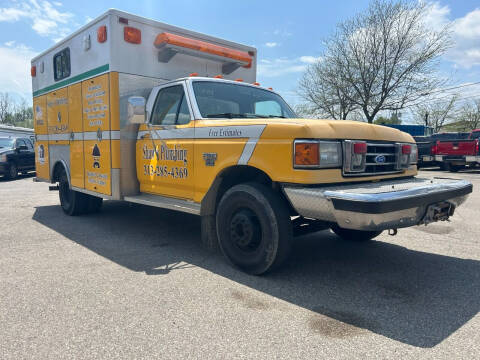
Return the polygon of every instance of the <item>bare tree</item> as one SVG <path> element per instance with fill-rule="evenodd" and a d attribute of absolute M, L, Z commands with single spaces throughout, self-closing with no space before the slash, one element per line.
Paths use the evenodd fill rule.
<path fill-rule="evenodd" d="M 452 95 L 449 99 L 440 101 L 432 101 L 424 102 L 413 107 L 412 111 L 415 121 L 419 124 L 430 126 L 433 128 L 434 132 L 438 132 L 448 123 L 456 119 L 456 104 L 458 99 L 458 95 Z"/>
<path fill-rule="evenodd" d="M 6 123 L 8 120 L 11 110 L 12 106 L 12 102 L 11 101 L 8 93 L 1 93 L 0 91 L 0 123 Z"/>
<path fill-rule="evenodd" d="M 341 83 L 337 77 L 330 76 L 335 72 L 328 68 L 331 65 L 320 60 L 308 67 L 299 83 L 298 92 L 304 103 L 300 105 L 301 112 L 307 115 L 322 118 L 347 119 L 350 113 L 360 108 L 354 103 L 349 99 L 355 96 L 354 91 L 348 84 Z M 348 93 L 348 98 L 344 93 Z"/>
<path fill-rule="evenodd" d="M 463 131 L 468 131 L 480 128 L 480 99 L 477 99 L 465 104 L 460 110 L 458 118 L 458 123 L 463 129 Z"/>
<path fill-rule="evenodd" d="M 338 25 L 336 33 L 325 42 L 326 48 L 323 59 L 326 71 L 326 79 L 335 79 L 343 97 L 360 108 L 368 122 L 372 123 L 377 113 L 383 110 L 395 111 L 403 108 L 442 85 L 445 81 L 435 76 L 438 57 L 452 44 L 448 25 L 437 31 L 426 27 L 424 20 L 429 8 L 424 2 L 406 1 L 374 0 L 366 11 Z"/>

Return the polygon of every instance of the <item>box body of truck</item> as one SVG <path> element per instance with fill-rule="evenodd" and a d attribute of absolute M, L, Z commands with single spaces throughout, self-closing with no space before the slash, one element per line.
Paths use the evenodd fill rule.
<path fill-rule="evenodd" d="M 98 194 L 105 198 L 121 200 L 126 196 L 139 195 L 140 187 L 137 177 L 135 154 L 138 126 L 127 125 L 127 99 L 134 95 L 147 97 L 154 86 L 194 73 L 200 76 L 214 76 L 220 74 L 227 79 L 241 78 L 246 82 L 256 82 L 256 49 L 115 10 L 110 10 L 32 60 L 33 105 L 36 139 L 36 158 L 37 180 L 50 182 L 54 177 L 56 167 L 61 166 L 67 169 L 72 189 L 87 193 Z M 248 59 L 221 53 L 204 52 L 193 44 L 181 44 L 184 39 L 208 43 L 221 49 L 236 51 Z M 163 48 L 154 45 L 159 35 L 172 37 L 164 40 Z M 193 172 L 193 166 L 187 170 Z"/>

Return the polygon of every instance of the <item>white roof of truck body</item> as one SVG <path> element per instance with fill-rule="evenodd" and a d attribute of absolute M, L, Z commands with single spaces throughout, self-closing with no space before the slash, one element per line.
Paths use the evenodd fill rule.
<path fill-rule="evenodd" d="M 169 80 L 187 76 L 195 72 L 202 76 L 211 77 L 221 73 L 226 79 L 242 78 L 247 82 L 254 82 L 256 78 L 256 52 L 255 48 L 188 30 L 114 9 L 110 9 L 106 12 L 56 44 L 51 48 L 32 59 L 31 64 L 36 67 L 36 76 L 32 77 L 32 86 L 34 97 L 102 73 L 112 71 Z M 178 52 L 167 62 L 159 61 L 160 50 L 154 45 L 156 37 L 162 33 L 169 33 L 247 53 L 251 56 L 252 60 L 249 68 L 241 66 L 228 73 L 222 72 L 223 60 L 214 56 L 209 58 L 198 52 L 199 56 L 194 52 Z M 53 56 L 67 47 L 70 51 L 70 75 L 66 78 L 55 82 L 53 72 Z M 124 29 L 127 26 L 141 30 L 141 44 L 136 44 L 129 43 L 124 40 Z M 103 43 L 98 43 L 97 38 L 97 29 L 101 26 L 107 26 L 107 40 Z M 123 22 L 128 19 L 128 25 Z M 90 45 L 88 49 L 86 43 Z"/>

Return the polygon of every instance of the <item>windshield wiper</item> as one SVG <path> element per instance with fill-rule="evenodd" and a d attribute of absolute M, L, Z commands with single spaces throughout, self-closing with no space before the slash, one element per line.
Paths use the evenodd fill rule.
<path fill-rule="evenodd" d="M 206 115 L 206 118 L 231 118 L 229 119 L 236 118 L 285 118 L 284 116 L 278 115 L 268 115 L 249 113 L 220 113 L 216 114 L 210 114 Z"/>
<path fill-rule="evenodd" d="M 206 115 L 206 118 L 228 118 L 232 119 L 233 118 L 243 118 L 248 117 L 248 115 L 244 113 L 218 113 L 216 114 L 210 114 Z"/>
<path fill-rule="evenodd" d="M 274 118 L 286 118 L 285 116 L 279 115 L 268 115 L 263 117 Z"/>

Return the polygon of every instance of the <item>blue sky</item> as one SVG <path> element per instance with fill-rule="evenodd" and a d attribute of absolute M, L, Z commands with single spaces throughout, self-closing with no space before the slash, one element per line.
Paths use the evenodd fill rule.
<path fill-rule="evenodd" d="M 299 79 L 306 66 L 322 54 L 321 39 L 332 33 L 337 23 L 368 7 L 368 0 L 319 1 L 255 1 L 251 0 L 235 1 L 200 0 L 192 1 L 177 0 L 171 1 L 78 1 L 0 0 L 0 92 L 9 92 L 26 98 L 31 103 L 30 59 L 36 54 L 47 49 L 59 40 L 109 8 L 115 8 L 189 29 L 257 47 L 258 51 L 258 80 L 262 85 L 275 87 L 292 105 L 299 101 L 295 91 Z M 430 2 L 431 9 L 427 21 L 432 28 L 451 22 L 455 45 L 442 59 L 439 70 L 443 74 L 450 77 L 452 85 L 480 81 L 480 4 L 478 0 L 441 0 Z M 480 96 L 480 86 L 468 86 L 461 89 L 463 97 Z"/>

